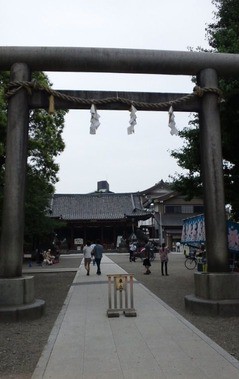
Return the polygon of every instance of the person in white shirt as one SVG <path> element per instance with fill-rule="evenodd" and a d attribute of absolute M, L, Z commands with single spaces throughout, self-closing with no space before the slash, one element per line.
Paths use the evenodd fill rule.
<path fill-rule="evenodd" d="M 88 240 L 86 244 L 83 248 L 84 261 L 84 265 L 87 272 L 88 277 L 90 274 L 90 268 L 91 258 L 91 254 L 93 249 L 91 245 L 91 242 L 89 241 Z"/>
<path fill-rule="evenodd" d="M 94 247 L 97 245 L 93 242 L 92 244 L 91 242 L 92 252 L 91 254 L 92 258 L 93 266 L 95 266 L 95 258 L 93 254 Z"/>
<path fill-rule="evenodd" d="M 130 262 L 134 261 L 135 263 L 135 259 L 134 254 L 136 252 L 137 248 L 135 243 L 133 242 L 131 242 L 129 246 L 129 260 Z"/>

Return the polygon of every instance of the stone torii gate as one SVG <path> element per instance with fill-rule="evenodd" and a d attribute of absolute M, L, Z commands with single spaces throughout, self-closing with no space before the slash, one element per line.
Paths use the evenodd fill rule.
<path fill-rule="evenodd" d="M 185 298 L 186 306 L 195 311 L 216 314 L 232 313 L 239 314 L 239 276 L 229 272 L 226 225 L 222 160 L 220 121 L 218 95 L 218 77 L 237 76 L 239 72 L 239 55 L 229 54 L 126 49 L 53 47 L 0 47 L 0 70 L 11 70 L 11 82 L 20 84 L 15 94 L 8 101 L 7 147 L 1 241 L 0 248 L 0 319 L 13 314 L 15 318 L 40 316 L 44 305 L 44 301 L 34 299 L 33 277 L 22 276 L 22 259 L 24 224 L 24 205 L 29 109 L 48 107 L 48 94 L 31 86 L 31 96 L 24 83 L 31 83 L 31 71 L 92 72 L 124 73 L 141 74 L 196 75 L 203 97 L 187 97 L 188 94 L 176 94 L 88 91 L 64 91 L 65 94 L 87 100 L 92 102 L 107 98 L 121 98 L 128 99 L 128 103 L 115 101 L 97 104 L 98 109 L 129 109 L 129 104 L 138 103 L 137 110 L 156 110 L 144 105 L 174 101 L 185 96 L 188 101 L 174 104 L 174 111 L 199 112 L 200 126 L 201 165 L 203 181 L 208 269 L 208 273 L 195 273 L 195 294 Z M 90 107 L 87 102 L 72 102 L 64 98 L 56 98 L 55 107 L 59 109 L 85 109 Z M 157 110 L 168 110 L 168 106 L 163 108 Z"/>

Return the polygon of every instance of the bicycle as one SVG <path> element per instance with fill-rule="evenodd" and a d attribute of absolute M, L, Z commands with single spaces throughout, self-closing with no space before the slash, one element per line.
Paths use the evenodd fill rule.
<path fill-rule="evenodd" d="M 140 249 L 141 250 L 135 252 L 133 256 L 133 257 L 134 262 L 137 258 L 140 258 L 142 262 L 147 256 L 145 249 L 146 248 L 144 248 Z M 155 252 L 153 249 L 150 249 L 149 259 L 150 261 L 154 261 L 156 257 Z"/>
<path fill-rule="evenodd" d="M 192 270 L 196 268 L 198 263 L 198 259 L 195 254 L 190 254 L 185 260 L 184 264 L 187 269 Z"/>
<path fill-rule="evenodd" d="M 156 257 L 155 251 L 153 248 L 150 252 L 150 261 L 154 261 Z"/>

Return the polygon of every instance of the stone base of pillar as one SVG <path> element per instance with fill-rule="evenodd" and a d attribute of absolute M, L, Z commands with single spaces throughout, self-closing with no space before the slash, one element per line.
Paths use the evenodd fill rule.
<path fill-rule="evenodd" d="M 45 304 L 45 300 L 35 299 L 34 296 L 34 276 L 21 276 L 23 277 L 11 278 L 0 278 L 0 321 L 11 321 L 30 320 L 38 318 L 42 316 L 44 312 Z"/>
<path fill-rule="evenodd" d="M 196 314 L 218 316 L 239 316 L 239 273 L 204 273 L 198 272 L 194 274 L 195 294 L 185 296 L 185 306 L 187 310 Z"/>

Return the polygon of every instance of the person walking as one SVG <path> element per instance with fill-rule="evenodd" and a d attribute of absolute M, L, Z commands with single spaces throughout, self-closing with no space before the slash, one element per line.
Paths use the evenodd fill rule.
<path fill-rule="evenodd" d="M 95 258 L 93 254 L 91 252 L 93 266 L 95 266 Z M 94 241 L 91 245 L 92 251 L 93 253 L 93 250 L 96 244 L 95 243 Z"/>
<path fill-rule="evenodd" d="M 97 240 L 95 245 L 93 249 L 92 254 L 94 256 L 96 265 L 97 265 L 97 275 L 101 275 L 101 269 L 100 267 L 101 261 L 103 254 L 104 250 L 102 245 L 101 245 L 99 240 Z"/>
<path fill-rule="evenodd" d="M 165 275 L 168 276 L 168 255 L 170 251 L 169 251 L 168 247 L 166 247 L 165 243 L 162 243 L 162 245 L 160 249 L 159 248 L 159 252 L 161 263 L 161 273 L 163 277 L 164 275 L 164 268 L 165 270 Z"/>
<path fill-rule="evenodd" d="M 143 274 L 147 275 L 151 274 L 150 268 L 151 266 L 150 259 L 151 249 L 151 245 L 149 241 L 148 241 L 145 246 L 145 259 L 143 261 L 143 265 L 145 266 L 146 272 Z"/>
<path fill-rule="evenodd" d="M 83 247 L 84 263 L 85 268 L 87 272 L 87 276 L 91 275 L 90 274 L 90 269 L 91 257 L 92 249 L 91 242 L 89 241 L 87 241 L 85 246 Z"/>
<path fill-rule="evenodd" d="M 134 261 L 135 263 L 135 257 L 134 255 L 137 249 L 136 244 L 133 242 L 131 242 L 129 246 L 129 260 L 130 262 Z"/>

